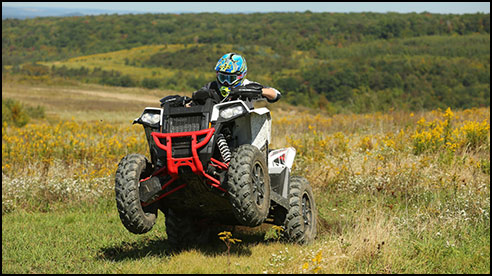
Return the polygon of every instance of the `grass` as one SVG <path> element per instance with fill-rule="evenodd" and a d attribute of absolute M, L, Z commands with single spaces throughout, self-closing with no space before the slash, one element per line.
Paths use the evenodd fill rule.
<path fill-rule="evenodd" d="M 2 224 L 2 246 L 3 252 L 2 273 L 88 273 L 208 273 L 212 271 L 220 273 L 226 272 L 227 264 L 224 245 L 218 239 L 214 244 L 204 248 L 191 249 L 181 252 L 173 252 L 167 244 L 162 217 L 156 224 L 157 231 L 135 237 L 122 227 L 113 202 L 104 199 L 94 204 L 83 204 L 45 213 L 32 213 L 24 211 L 4 217 Z M 231 248 L 231 273 L 251 272 L 261 273 L 262 267 L 267 265 L 267 256 L 284 245 L 264 243 L 261 236 L 253 233 L 243 233 L 244 241 L 241 248 Z"/>
<path fill-rule="evenodd" d="M 142 79 L 147 76 L 150 77 L 157 73 L 159 77 L 168 77 L 175 73 L 171 70 L 160 68 L 145 68 L 137 67 L 125 64 L 125 58 L 131 57 L 132 60 L 146 59 L 150 56 L 161 51 L 164 47 L 164 45 L 156 45 L 154 46 L 143 46 L 134 48 L 127 50 L 122 50 L 109 53 L 97 54 L 73 58 L 64 61 L 50 62 L 42 63 L 45 65 L 50 66 L 54 65 L 58 67 L 65 66 L 68 68 L 79 68 L 83 66 L 90 69 L 98 67 L 108 71 L 114 70 L 119 71 L 123 74 L 130 74 L 138 79 Z M 183 48 L 183 45 L 170 45 L 166 48 L 166 52 L 172 52 Z"/>
<path fill-rule="evenodd" d="M 141 88 L 120 88 L 89 84 L 72 84 L 59 79 L 44 81 L 21 80 L 16 77 L 4 79 L 2 86 L 2 97 L 15 99 L 32 106 L 42 105 L 45 109 L 48 119 L 59 120 L 74 120 L 79 122 L 84 121 L 97 121 L 101 120 L 111 122 L 115 122 L 127 124 L 132 122 L 135 117 L 138 117 L 146 106 L 151 106 L 158 107 L 160 98 L 177 93 L 173 91 L 153 90 Z M 190 92 L 187 96 L 191 96 Z"/>
<path fill-rule="evenodd" d="M 123 229 L 112 200 L 102 200 L 93 204 L 82 204 L 58 209 L 45 213 L 20 211 L 4 216 L 2 222 L 2 273 L 9 273 L 263 273 L 314 272 L 316 255 L 322 252 L 322 257 L 318 264 L 320 273 L 439 273 L 445 271 L 451 273 L 487 273 L 490 253 L 487 225 L 464 225 L 456 227 L 434 225 L 431 229 L 415 231 L 393 222 L 381 210 L 381 202 L 371 203 L 365 202 L 362 207 L 348 209 L 341 206 L 337 218 L 329 220 L 328 227 L 313 244 L 302 246 L 272 241 L 264 241 L 261 232 L 238 231 L 235 235 L 244 241 L 233 248 L 230 257 L 231 266 L 227 265 L 226 247 L 218 240 L 206 247 L 189 249 L 182 252 L 173 252 L 167 243 L 162 216 L 158 220 L 155 229 L 149 233 L 136 236 Z M 362 198 L 354 198 L 351 202 L 341 203 L 349 206 Z M 343 218 L 351 213 L 357 213 L 351 218 Z"/>
<path fill-rule="evenodd" d="M 31 122 L 22 128 L 3 124 L 2 129 L 2 273 L 263 273 L 490 273 L 490 109 L 440 110 L 413 113 L 392 111 L 388 113 L 323 115 L 312 111 L 279 104 L 272 105 L 273 135 L 272 148 L 294 146 L 297 151 L 294 173 L 306 176 L 313 187 L 320 219 L 319 236 L 313 243 L 303 246 L 279 242 L 268 224 L 254 229 L 241 228 L 231 233 L 242 242 L 231 245 L 229 257 L 226 246 L 218 237 L 212 244 L 179 252 L 172 251 L 167 242 L 163 214 L 160 213 L 153 230 L 143 235 L 132 235 L 121 225 L 114 201 L 113 180 L 117 162 L 130 151 L 148 155 L 141 126 L 131 126 L 130 121 L 140 114 L 147 103 L 136 104 L 134 109 L 128 109 L 126 96 L 154 96 L 157 101 L 160 91 L 118 89 L 98 86 L 40 86 L 10 82 L 2 85 L 2 94 L 30 104 L 36 103 L 46 107 L 47 120 Z M 63 93 L 64 89 L 79 90 L 79 103 L 69 112 L 62 104 L 71 100 Z M 92 105 L 102 95 L 108 96 L 114 107 L 97 116 L 104 105 Z M 83 90 L 98 91 L 99 94 L 82 93 Z"/>

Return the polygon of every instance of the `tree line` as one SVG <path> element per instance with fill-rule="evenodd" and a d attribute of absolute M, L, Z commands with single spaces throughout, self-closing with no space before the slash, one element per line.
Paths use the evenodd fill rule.
<path fill-rule="evenodd" d="M 233 50 L 244 55 L 248 60 L 249 78 L 279 88 L 290 103 L 323 108 L 336 112 L 346 111 L 365 112 L 384 110 L 396 106 L 410 110 L 444 107 L 462 108 L 490 105 L 490 14 L 473 14 L 455 15 L 420 13 L 401 14 L 395 13 L 306 13 L 280 13 L 226 14 L 212 13 L 184 14 L 104 15 L 59 18 L 55 17 L 20 20 L 14 19 L 2 20 L 2 66 L 13 66 L 15 72 L 33 74 L 36 61 L 62 60 L 71 57 L 114 51 L 145 45 L 160 44 L 164 45 L 184 44 L 185 48 L 175 51 L 162 50 L 144 59 L 126 58 L 124 64 L 139 67 L 161 67 L 175 70 L 175 75 L 165 78 L 151 76 L 140 79 L 113 70 L 55 67 L 42 69 L 55 76 L 77 78 L 108 85 L 185 90 L 196 89 L 213 79 L 212 68 L 223 53 Z"/>
<path fill-rule="evenodd" d="M 64 17 L 44 17 L 24 20 L 14 19 L 2 20 L 2 61 L 4 65 L 12 65 L 16 62 L 58 60 L 69 57 L 114 51 L 152 44 L 191 44 L 195 43 L 214 44 L 259 45 L 269 46 L 281 56 L 288 56 L 292 50 L 313 50 L 324 45 L 348 45 L 354 43 L 383 39 L 416 37 L 434 35 L 464 35 L 474 33 L 483 33 L 490 34 L 490 14 L 464 14 L 464 15 L 417 13 L 402 14 L 398 13 L 325 13 L 288 13 L 221 14 L 217 13 L 183 14 L 165 14 L 109 15 Z"/>

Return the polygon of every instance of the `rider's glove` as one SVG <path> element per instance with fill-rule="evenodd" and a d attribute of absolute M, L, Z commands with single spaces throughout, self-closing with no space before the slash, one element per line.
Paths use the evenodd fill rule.
<path fill-rule="evenodd" d="M 255 98 L 261 98 L 262 94 L 262 90 L 263 86 L 259 84 L 254 83 L 243 86 L 239 86 L 232 89 L 231 88 L 231 93 L 230 91 L 231 96 L 239 97 L 239 96 L 252 99 Z"/>
<path fill-rule="evenodd" d="M 167 96 L 163 98 L 160 100 L 161 104 L 161 106 L 162 108 L 165 104 L 169 104 L 169 106 L 174 107 L 179 107 L 183 106 L 192 100 L 190 98 L 186 96 L 173 95 L 171 96 Z"/>
<path fill-rule="evenodd" d="M 213 95 L 211 90 L 205 88 L 201 88 L 192 94 L 192 97 L 193 101 L 203 102 L 208 98 L 213 98 Z"/>

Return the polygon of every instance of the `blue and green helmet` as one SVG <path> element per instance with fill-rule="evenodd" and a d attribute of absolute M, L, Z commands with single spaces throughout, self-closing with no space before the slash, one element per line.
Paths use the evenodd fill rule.
<path fill-rule="evenodd" d="M 236 87 L 242 85 L 243 82 L 247 73 L 247 64 L 245 58 L 238 54 L 234 53 L 227 53 L 220 58 L 215 67 L 215 70 L 217 74 L 217 80 L 221 87 L 220 89 L 222 96 L 226 97 L 229 93 L 231 88 Z"/>

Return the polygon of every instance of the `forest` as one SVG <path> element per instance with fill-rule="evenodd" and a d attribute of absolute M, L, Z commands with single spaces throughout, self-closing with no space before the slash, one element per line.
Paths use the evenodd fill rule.
<path fill-rule="evenodd" d="M 416 110 L 481 107 L 490 105 L 490 14 L 466 14 L 462 15 L 419 13 L 317 13 L 308 11 L 303 13 L 278 13 L 222 14 L 217 13 L 177 14 L 108 15 L 67 17 L 48 17 L 22 20 L 14 19 L 2 20 L 2 74 L 20 74 L 26 76 L 44 76 L 67 78 L 107 85 L 130 87 L 135 86 L 191 92 L 214 78 L 213 66 L 223 53 L 234 51 L 246 56 L 248 64 L 248 78 L 279 89 L 290 104 L 323 108 L 330 113 L 350 112 L 361 113 L 393 109 Z M 73 65 L 62 63 L 69 59 L 136 48 L 151 45 L 163 46 L 149 55 L 125 56 L 122 64 L 113 64 L 109 59 L 102 66 Z M 152 74 L 140 75 L 123 72 L 118 66 L 153 69 Z M 159 70 L 166 70 L 172 74 L 159 75 Z"/>

